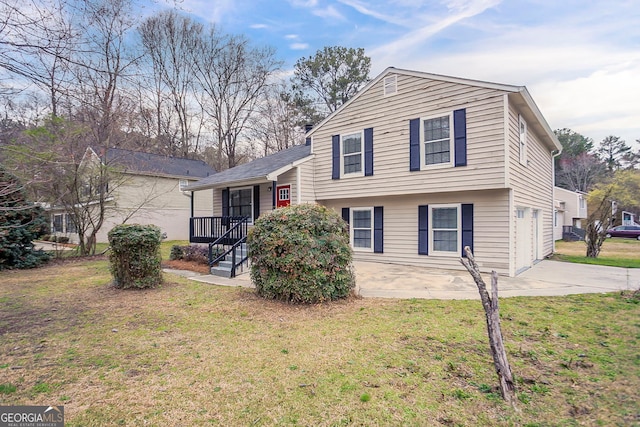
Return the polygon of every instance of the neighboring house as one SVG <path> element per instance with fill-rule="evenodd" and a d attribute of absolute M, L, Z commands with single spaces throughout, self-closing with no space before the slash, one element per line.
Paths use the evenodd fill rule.
<path fill-rule="evenodd" d="M 159 155 L 114 148 L 105 149 L 88 147 L 81 162 L 100 162 L 117 171 L 117 187 L 110 190 L 105 221 L 97 236 L 97 242 L 108 242 L 107 234 L 114 226 L 125 222 L 131 224 L 153 224 L 158 226 L 169 240 L 187 240 L 189 236 L 188 220 L 195 213 L 199 215 L 210 215 L 212 210 L 212 203 L 210 195 L 200 194 L 200 197 L 183 190 L 186 186 L 217 172 L 203 161 Z M 53 235 L 68 236 L 72 242 L 77 242 L 78 237 L 72 215 L 62 208 L 54 207 L 49 209 L 51 213 L 51 228 Z M 86 192 L 95 191 L 87 187 Z"/>
<path fill-rule="evenodd" d="M 584 229 L 586 226 L 586 220 L 588 216 L 587 207 L 586 193 L 578 191 L 571 191 L 558 187 L 554 187 L 554 240 L 558 240 L 562 239 L 569 240 L 584 240 Z"/>
<path fill-rule="evenodd" d="M 262 212 L 289 203 L 316 202 L 338 211 L 349 224 L 355 260 L 459 269 L 464 246 L 471 246 L 482 270 L 513 276 L 553 252 L 553 157 L 562 147 L 525 87 L 484 82 L 392 68 L 388 68 L 339 109 L 307 133 L 307 145 L 292 148 L 204 179 L 187 188 L 193 191 L 213 190 L 213 217 L 242 214 L 253 220 Z M 203 233 L 193 233 L 191 241 L 213 241 L 218 233 Z M 260 173 L 248 173 L 255 167 Z"/>

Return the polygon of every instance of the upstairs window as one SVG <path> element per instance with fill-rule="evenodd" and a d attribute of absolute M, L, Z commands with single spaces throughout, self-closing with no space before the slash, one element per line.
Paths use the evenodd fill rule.
<path fill-rule="evenodd" d="M 441 164 L 450 164 L 451 160 L 452 142 L 450 125 L 451 121 L 449 115 L 422 120 L 423 148 L 423 160 L 425 166 Z"/>
<path fill-rule="evenodd" d="M 343 176 L 354 175 L 363 175 L 363 157 L 364 153 L 362 141 L 362 132 L 342 135 L 341 144 Z"/>
<path fill-rule="evenodd" d="M 526 122 L 523 117 L 519 114 L 519 159 L 521 164 L 526 165 L 527 163 L 527 126 Z"/>
<path fill-rule="evenodd" d="M 189 185 L 189 181 L 187 180 L 179 180 L 179 191 L 183 192 L 185 187 L 187 187 Z"/>

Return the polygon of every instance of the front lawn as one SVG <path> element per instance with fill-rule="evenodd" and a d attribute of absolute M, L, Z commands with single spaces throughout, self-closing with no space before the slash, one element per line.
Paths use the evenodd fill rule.
<path fill-rule="evenodd" d="M 471 426 L 632 425 L 640 420 L 640 355 L 640 303 L 629 295 L 616 294 L 539 298 L 508 298 L 501 301 L 502 325 L 513 371 L 518 381 L 519 413 L 497 398 L 497 380 L 489 352 L 482 308 L 479 301 L 450 301 L 359 299 L 306 307 L 261 300 L 249 289 L 211 286 L 165 274 L 166 283 L 156 290 L 126 291 L 112 288 L 106 259 L 72 260 L 34 270 L 0 272 L 0 403 L 7 404 L 64 405 L 67 426 L 142 425 L 299 426 L 438 426 Z"/>
<path fill-rule="evenodd" d="M 600 265 L 633 268 L 640 268 L 640 241 L 633 239 L 611 238 L 605 240 L 598 258 L 588 258 L 585 256 L 586 252 L 586 244 L 582 241 L 575 242 L 555 241 L 555 252 L 551 259 L 570 262 Z"/>

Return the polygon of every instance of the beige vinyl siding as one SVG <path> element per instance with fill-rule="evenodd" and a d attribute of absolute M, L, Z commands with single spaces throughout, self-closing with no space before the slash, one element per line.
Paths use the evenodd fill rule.
<path fill-rule="evenodd" d="M 418 254 L 418 206 L 422 205 L 470 203 L 474 204 L 474 252 L 482 271 L 489 272 L 494 269 L 501 274 L 509 274 L 508 217 L 508 190 L 490 190 L 459 193 L 443 193 L 364 198 L 354 198 L 325 201 L 322 204 L 341 213 L 342 208 L 383 206 L 384 210 L 383 232 L 384 236 L 384 253 L 359 252 L 354 250 L 354 259 L 360 261 L 378 262 L 460 270 L 464 269 L 459 262 L 459 256 L 446 257 L 442 256 L 427 256 Z"/>
<path fill-rule="evenodd" d="M 259 209 L 261 214 L 265 212 L 271 211 L 273 207 L 273 198 L 272 192 L 275 191 L 275 188 L 272 188 L 273 183 L 265 183 L 259 185 L 260 189 L 260 204 Z M 271 188 L 271 190 L 268 189 Z"/>
<path fill-rule="evenodd" d="M 314 171 L 315 159 L 312 159 L 299 165 L 300 172 L 299 177 L 300 177 L 301 197 L 300 203 L 315 203 L 316 199 L 315 195 L 314 180 Z"/>
<path fill-rule="evenodd" d="M 471 186 L 475 190 L 505 187 L 504 147 L 504 98 L 501 91 L 402 75 L 398 75 L 398 94 L 391 97 L 382 98 L 382 80 L 325 124 L 313 136 L 313 151 L 316 157 L 314 183 L 316 198 L 320 200 L 349 197 L 354 194 L 366 196 L 379 196 L 395 194 L 410 194 L 418 191 L 437 192 L 466 190 Z M 466 108 L 467 134 L 467 166 L 459 167 L 438 168 L 413 172 L 409 172 L 409 121 L 414 118 L 446 115 L 459 108 Z M 332 135 L 361 130 L 373 126 L 374 176 L 353 177 L 332 181 Z"/>
<path fill-rule="evenodd" d="M 142 175 L 127 175 L 124 180 L 113 193 L 114 201 L 108 207 L 105 221 L 97 237 L 97 242 L 108 242 L 107 233 L 115 226 L 125 221 L 129 224 L 157 225 L 169 240 L 187 240 L 189 236 L 189 219 L 191 215 L 191 203 L 189 193 L 180 193 L 179 188 L 179 178 L 157 177 Z M 195 205 L 195 216 L 209 216 L 212 209 L 211 199 L 196 194 Z"/>
<path fill-rule="evenodd" d="M 531 123 L 533 118 L 524 116 L 527 123 L 527 165 L 520 164 L 519 128 L 518 117 L 521 113 L 510 103 L 509 110 L 509 180 L 513 193 L 512 219 L 516 222 L 516 213 L 515 209 L 519 207 L 539 210 L 542 216 L 541 225 L 543 230 L 541 256 L 533 256 L 540 259 L 553 252 L 553 177 L 552 156 L 550 150 L 542 144 Z M 514 232 L 515 245 L 518 246 L 517 237 Z M 531 250 L 533 254 L 533 242 Z"/>

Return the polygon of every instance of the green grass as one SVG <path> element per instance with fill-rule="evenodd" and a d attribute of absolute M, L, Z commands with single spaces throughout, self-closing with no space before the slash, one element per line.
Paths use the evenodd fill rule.
<path fill-rule="evenodd" d="M 557 241 L 555 252 L 551 259 L 561 261 L 586 264 L 632 268 L 640 268 L 640 241 L 633 239 L 624 239 L 613 238 L 605 240 L 603 244 L 600 255 L 596 258 L 589 258 L 585 256 L 586 252 L 586 246 L 585 242 L 571 242 Z"/>
<path fill-rule="evenodd" d="M 633 425 L 639 413 L 640 365 L 640 300 L 629 294 L 593 294 L 562 297 L 508 298 L 500 300 L 502 326 L 508 355 L 517 383 L 518 412 L 501 401 L 487 341 L 484 314 L 479 301 L 357 299 L 310 306 L 291 305 L 259 299 L 250 289 L 213 286 L 166 275 L 165 283 L 157 289 L 124 291 L 112 288 L 106 260 L 75 260 L 34 270 L 0 272 L 0 353 L 2 405 L 60 401 L 65 405 L 66 426 L 134 425 L 333 426 L 434 425 L 472 426 Z"/>

